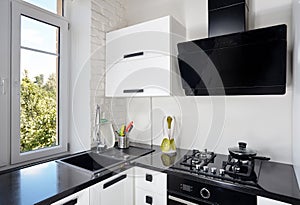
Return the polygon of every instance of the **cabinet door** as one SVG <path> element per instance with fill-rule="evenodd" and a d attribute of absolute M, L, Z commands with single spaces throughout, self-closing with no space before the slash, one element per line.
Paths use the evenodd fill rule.
<path fill-rule="evenodd" d="M 106 38 L 106 63 L 108 67 L 126 57 L 134 58 L 145 57 L 149 55 L 154 55 L 158 53 L 170 53 L 170 23 L 172 17 L 168 16 L 157 19 L 139 24 L 131 26 L 107 33 Z M 142 56 L 136 54 L 141 54 L 142 52 Z"/>
<path fill-rule="evenodd" d="M 257 204 L 260 205 L 291 205 L 286 203 L 278 201 L 277 201 L 270 199 L 262 197 L 257 197 Z"/>
<path fill-rule="evenodd" d="M 107 97 L 121 97 L 144 96 L 169 96 L 170 94 L 171 80 L 170 75 L 170 57 L 162 55 L 159 57 L 155 57 L 136 60 L 125 60 L 116 64 L 114 64 L 111 68 L 107 68 L 106 79 L 106 89 L 105 89 Z"/>
<path fill-rule="evenodd" d="M 134 191 L 133 180 L 134 182 L 133 174 L 132 170 L 128 170 L 124 172 L 123 172 L 101 182 L 91 187 L 90 188 L 90 205 L 133 205 Z"/>
<path fill-rule="evenodd" d="M 52 204 L 53 205 L 88 205 L 89 203 L 89 189 L 84 189 L 86 190 L 83 190 L 67 197 Z"/>

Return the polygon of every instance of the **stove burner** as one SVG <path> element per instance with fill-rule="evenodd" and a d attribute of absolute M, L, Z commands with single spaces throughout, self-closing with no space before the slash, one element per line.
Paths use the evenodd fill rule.
<path fill-rule="evenodd" d="M 239 178 L 243 180 L 251 180 L 256 181 L 256 177 L 254 173 L 254 164 L 255 164 L 253 159 L 251 160 L 241 160 L 233 158 L 230 154 L 228 157 L 228 161 L 223 161 L 222 166 L 222 168 L 226 171 L 224 172 L 234 178 Z"/>
<path fill-rule="evenodd" d="M 190 154 L 185 155 L 181 163 L 179 164 L 186 166 L 191 167 L 189 168 L 197 167 L 197 170 L 201 169 L 204 166 L 208 165 L 208 163 L 212 162 L 216 155 L 212 152 L 209 152 L 205 149 L 204 151 L 194 150 L 193 149 L 192 154 L 188 155 Z"/>

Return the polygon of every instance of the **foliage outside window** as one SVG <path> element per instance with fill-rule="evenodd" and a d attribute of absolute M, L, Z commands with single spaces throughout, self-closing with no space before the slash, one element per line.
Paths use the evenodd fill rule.
<path fill-rule="evenodd" d="M 45 83 L 43 74 L 36 76 L 34 82 L 29 78 L 27 69 L 24 74 L 21 82 L 21 95 L 20 99 L 21 109 L 21 123 L 20 127 L 21 137 L 21 144 L 20 151 L 25 152 L 34 150 L 42 148 L 51 147 L 57 145 L 56 120 L 57 120 L 56 97 L 56 75 L 52 73 Z"/>

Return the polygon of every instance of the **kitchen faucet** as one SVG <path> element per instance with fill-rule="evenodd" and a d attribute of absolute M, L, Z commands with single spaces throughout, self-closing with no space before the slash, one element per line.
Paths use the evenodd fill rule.
<path fill-rule="evenodd" d="M 104 139 L 102 142 L 101 135 L 101 128 L 100 130 L 101 124 L 101 110 L 99 105 L 97 104 L 96 110 L 95 123 L 95 134 L 97 145 L 96 152 L 99 153 L 104 149 L 105 149 L 106 145 L 105 147 Z"/>

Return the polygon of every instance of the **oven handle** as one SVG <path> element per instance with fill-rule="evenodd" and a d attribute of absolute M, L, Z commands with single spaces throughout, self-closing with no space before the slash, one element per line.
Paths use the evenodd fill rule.
<path fill-rule="evenodd" d="M 196 204 L 185 200 L 169 195 L 168 194 L 168 199 L 172 200 L 173 201 L 181 203 L 187 205 L 198 205 Z"/>

